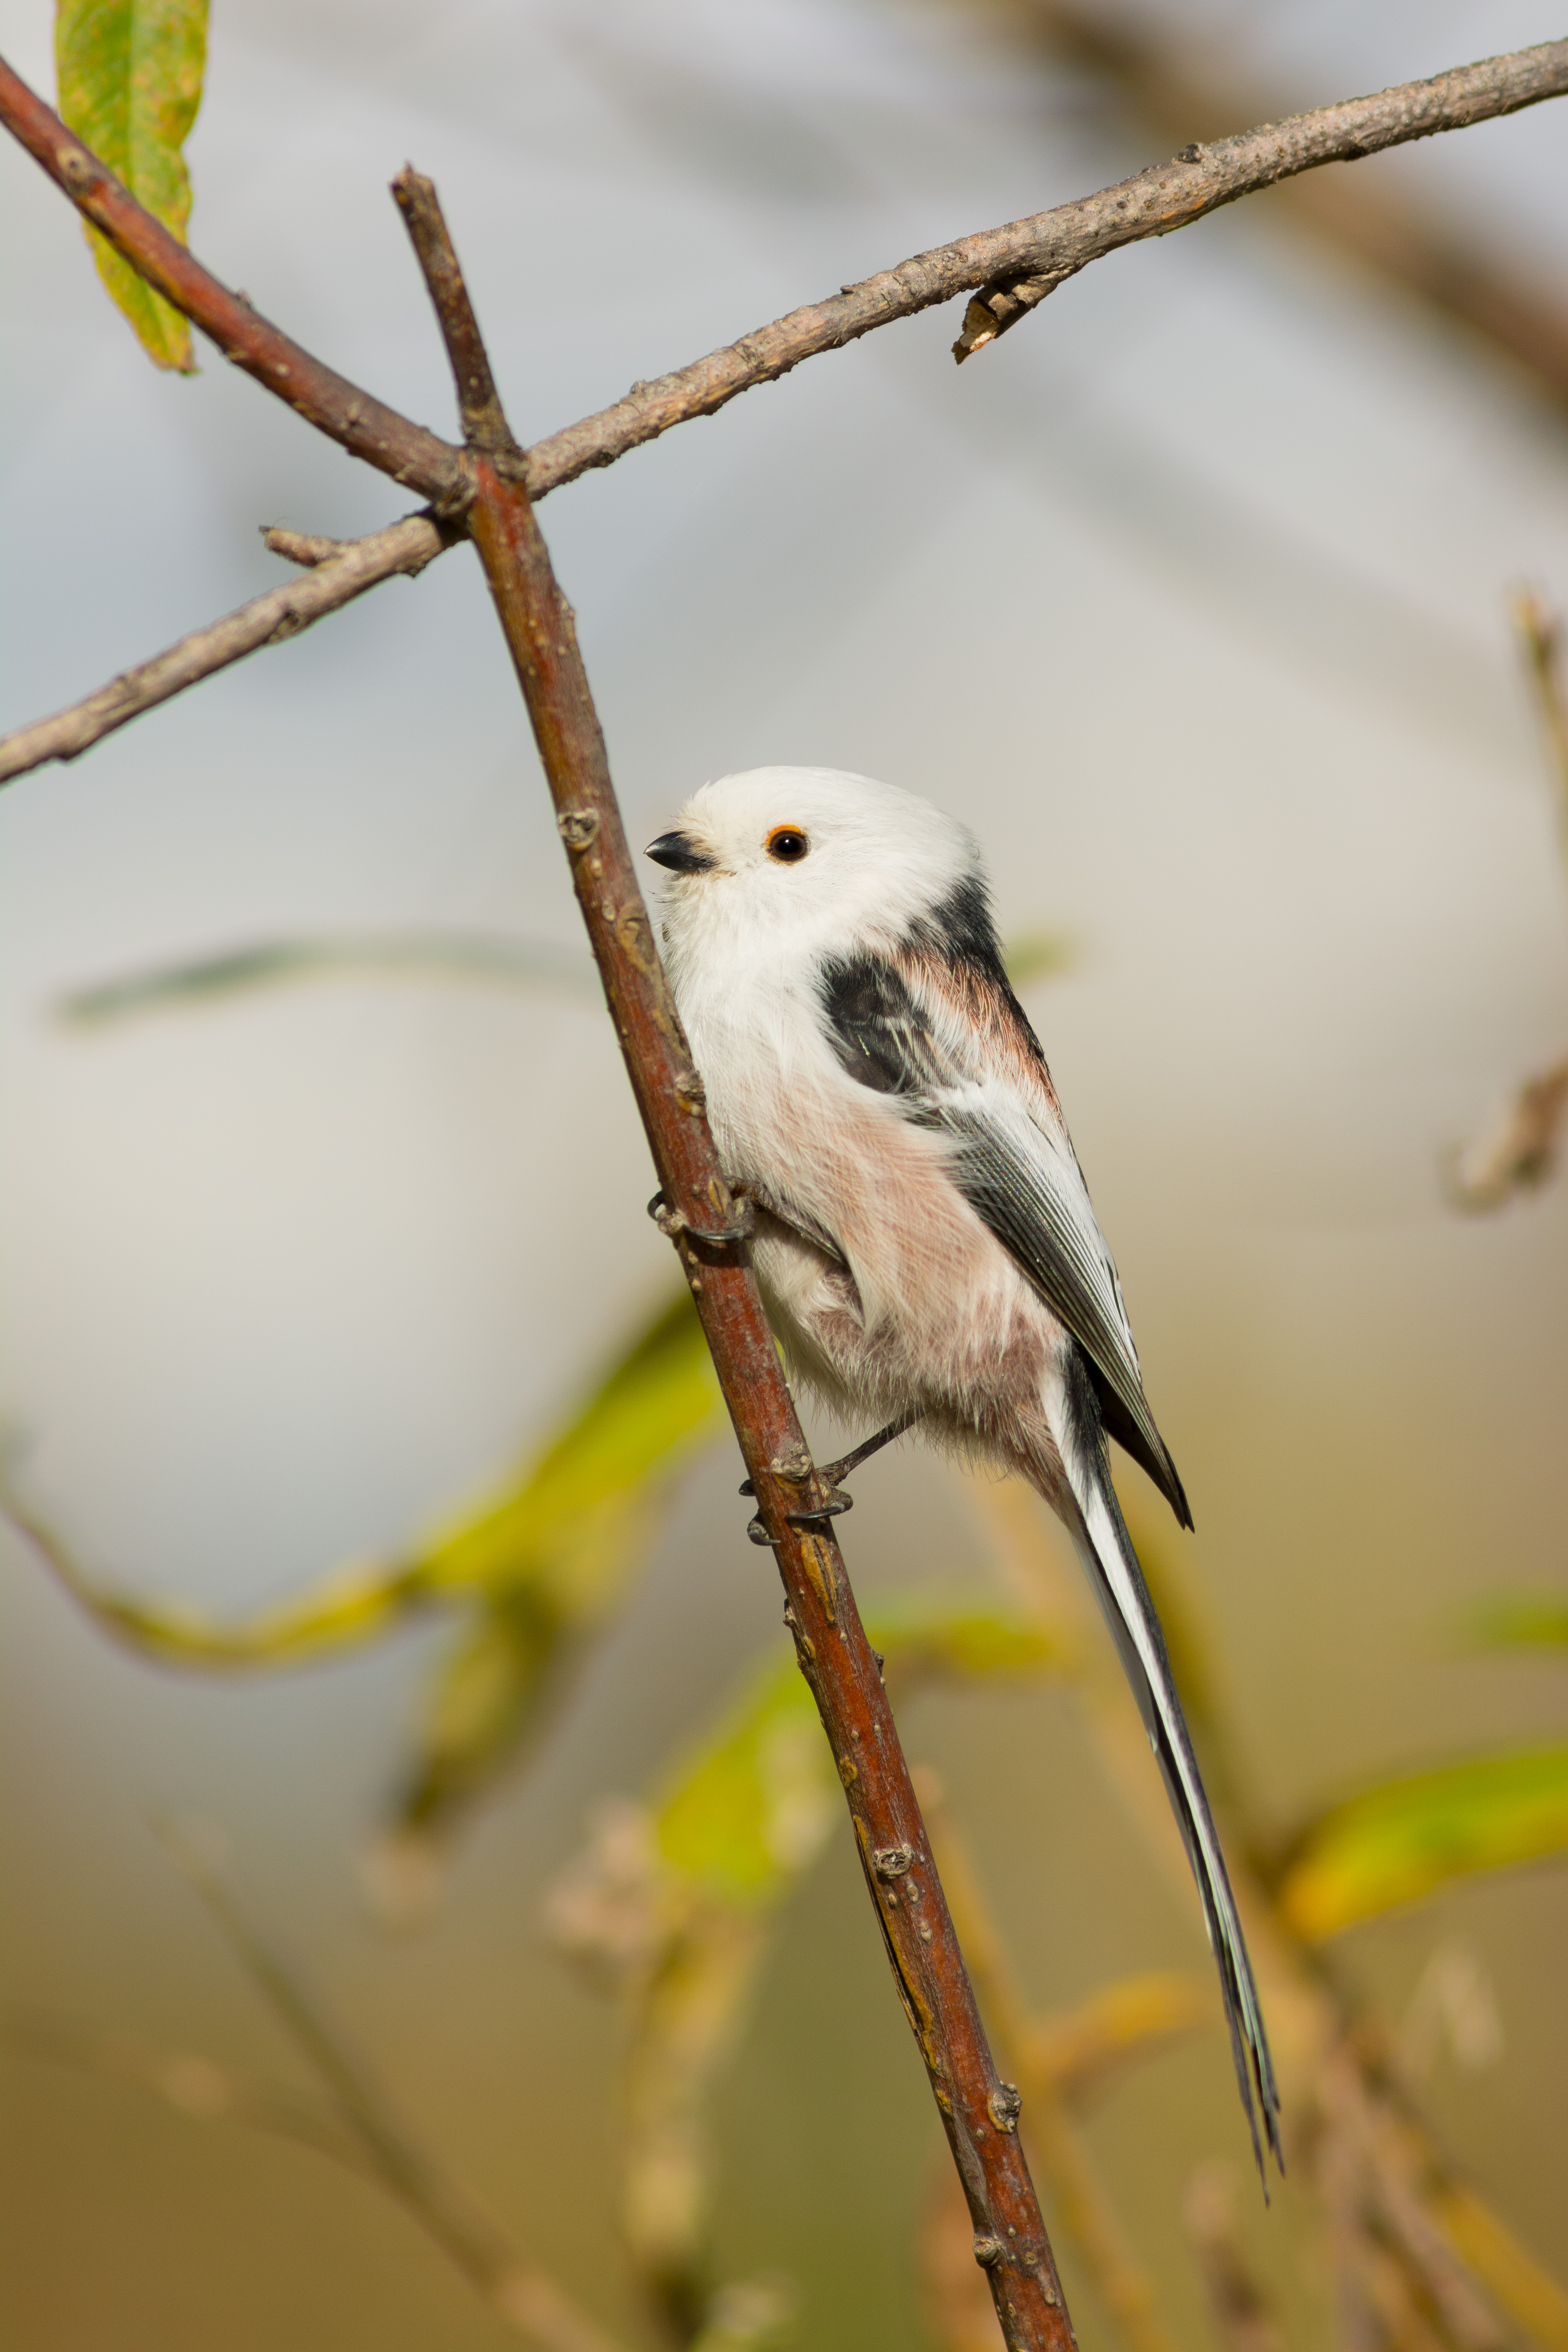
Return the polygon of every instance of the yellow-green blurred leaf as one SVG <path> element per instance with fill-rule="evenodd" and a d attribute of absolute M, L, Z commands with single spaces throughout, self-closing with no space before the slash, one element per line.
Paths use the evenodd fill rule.
<path fill-rule="evenodd" d="M 506 1656 L 525 1684 L 535 1677 L 531 1651 L 515 1634 L 532 1612 L 552 1642 L 596 1624 L 616 1603 L 654 1527 L 667 1481 L 722 1421 L 718 1388 L 688 1292 L 658 1311 L 590 1399 L 516 1477 L 404 1559 L 342 1565 L 303 1592 L 234 1623 L 174 1600 L 145 1600 L 96 1586 L 56 1531 L 19 1496 L 0 1465 L 0 1509 L 33 1541 L 68 1589 L 106 1630 L 140 1651 L 171 1664 L 214 1670 L 292 1666 L 334 1651 L 361 1647 L 417 1612 L 472 1595 L 514 1615 L 486 1653 L 493 1675 Z"/>
<path fill-rule="evenodd" d="M 1003 959 L 1009 981 L 1015 988 L 1027 988 L 1043 978 L 1055 977 L 1072 969 L 1079 958 L 1078 942 L 1067 932 L 1042 929 L 1013 936 L 1003 944 Z"/>
<path fill-rule="evenodd" d="M 1555 1747 L 1486 1758 L 1373 1790 L 1327 1813 L 1302 1839 L 1281 1887 L 1280 1905 L 1289 1927 L 1310 1941 L 1322 1940 L 1354 1922 L 1418 1899 L 1450 1881 L 1476 1873 L 1538 1860 L 1568 1849 L 1568 1748 Z"/>
<path fill-rule="evenodd" d="M 842 1806 L 842 1793 L 811 1695 L 792 1656 L 786 1655 L 758 1669 L 713 1731 L 679 1767 L 656 1806 L 657 1843 L 665 1865 L 681 1880 L 731 1905 L 757 1907 L 778 1900 L 818 1849 Z M 1059 1651 L 1037 1621 L 1000 1602 L 911 1595 L 884 1601 L 865 1612 L 868 1638 L 884 1655 L 889 1678 L 965 1677 L 1037 1672 L 1059 1663 Z"/>
<path fill-rule="evenodd" d="M 662 1480 L 720 1428 L 724 1415 L 716 1381 L 689 1296 L 684 1291 L 658 1314 L 579 1412 L 562 1429 L 521 1478 L 436 1531 L 419 1551 L 413 1569 L 431 1593 L 479 1591 L 494 1594 L 526 1585 L 556 1585 L 561 1603 L 581 1615 L 614 1579 L 627 1545 L 644 1527 L 650 1481 Z"/>
<path fill-rule="evenodd" d="M 476 1612 L 441 1665 L 426 1696 L 416 1757 L 397 1810 L 400 1831 L 426 1833 L 447 1821 L 457 1805 L 476 1794 L 503 1765 L 512 1765 L 524 1735 L 540 1727 L 541 1701 L 560 1661 L 565 1630 L 558 1613 L 526 1593 Z"/>
<path fill-rule="evenodd" d="M 1471 1624 L 1476 1639 L 1486 1646 L 1568 1650 L 1568 1597 L 1544 1593 L 1503 1596 L 1483 1604 L 1472 1614 Z"/>
<path fill-rule="evenodd" d="M 57 1002 L 58 1016 L 75 1026 L 97 1026 L 150 1013 L 180 1010 L 267 987 L 327 979 L 434 981 L 495 986 L 531 992 L 543 990 L 603 1003 L 593 963 L 585 953 L 521 937 L 461 932 L 412 931 L 265 940 L 214 955 L 152 967 L 73 991 Z"/>
<path fill-rule="evenodd" d="M 147 209 L 184 241 L 190 211 L 190 184 L 182 151 L 200 105 L 205 58 L 207 0 L 58 0 L 55 30 L 59 111 L 63 119 Z M 87 232 L 104 284 L 157 366 L 186 373 L 195 371 L 190 331 L 184 318 L 151 289 L 97 230 Z"/>

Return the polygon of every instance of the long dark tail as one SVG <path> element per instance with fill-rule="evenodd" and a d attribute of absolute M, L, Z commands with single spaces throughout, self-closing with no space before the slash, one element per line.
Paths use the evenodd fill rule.
<path fill-rule="evenodd" d="M 1176 1691 L 1159 1621 L 1122 1517 L 1110 1476 L 1105 1435 L 1092 1389 L 1075 1350 L 1066 1374 L 1058 1444 L 1078 1505 L 1079 1524 L 1070 1529 L 1121 1656 L 1163 1775 L 1194 1871 L 1220 1978 L 1237 2079 L 1260 2172 L 1264 2176 L 1264 2140 L 1283 2170 L 1279 2128 L 1279 2097 L 1258 1992 L 1223 1854 Z"/>

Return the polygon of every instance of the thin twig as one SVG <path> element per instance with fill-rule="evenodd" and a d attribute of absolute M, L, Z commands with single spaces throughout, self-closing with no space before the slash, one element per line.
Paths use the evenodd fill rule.
<path fill-rule="evenodd" d="M 395 573 L 416 575 L 451 541 L 429 514 L 417 514 L 357 541 L 328 544 L 333 551 L 313 561 L 316 567 L 268 592 L 113 679 L 77 705 L 0 740 L 0 784 L 52 761 L 69 761 L 140 714 L 265 646 L 284 641 Z"/>
<path fill-rule="evenodd" d="M 1187 226 L 1223 205 L 1306 172 L 1524 108 L 1568 91 L 1568 41 L 1557 41 L 1263 126 L 1181 155 L 1101 192 L 921 254 L 758 329 L 687 366 L 633 387 L 623 399 L 521 451 L 498 441 L 492 454 L 499 477 L 521 483 L 535 502 L 551 491 L 822 353 L 975 289 L 954 352 L 961 359 L 993 340 L 1068 277 L 1118 247 Z M 472 490 L 472 457 L 363 393 L 302 350 L 198 263 L 1 59 L 0 121 L 133 267 L 237 363 L 348 449 L 431 499 L 456 532 Z M 105 699 L 115 714 L 97 734 L 148 708 L 144 700 L 119 709 L 119 679 L 79 709 L 0 743 L 0 782 L 47 759 L 73 756 L 98 734 L 74 740 L 69 725 Z M 500 413 L 492 379 L 479 387 L 468 355 L 458 355 L 459 397 L 488 432 Z M 266 643 L 275 628 L 237 645 L 148 699 L 157 700 Z M 323 542 L 277 533 L 268 541 L 300 562 L 321 563 Z M 48 748 L 52 728 L 67 729 L 66 749 Z M 314 619 L 347 596 L 309 608 Z M 21 751 L 41 735 L 47 748 Z"/>
<path fill-rule="evenodd" d="M 1555 1172 L 1568 1107 L 1568 1058 L 1561 1058 L 1524 1081 L 1488 1130 L 1473 1142 L 1449 1153 L 1440 1166 L 1440 1178 L 1449 1204 L 1466 1214 L 1497 1211 L 1520 1193 L 1541 1189 Z M 1568 858 L 1568 685 L 1563 677 L 1563 626 L 1561 614 L 1534 591 L 1521 585 L 1510 598 L 1510 614 L 1520 643 L 1548 755 L 1555 803 L 1560 851 Z"/>
<path fill-rule="evenodd" d="M 868 1888 L 962 2179 L 1004 2336 L 1016 2352 L 1069 2352 L 1074 2343 L 1043 2221 L 1016 2132 L 1016 2094 L 997 2080 L 883 1685 L 831 1530 L 830 1502 L 805 1443 L 744 1244 L 748 1221 L 727 1184 L 705 1117 L 703 1093 L 668 991 L 630 856 L 570 608 L 561 594 L 526 492 L 476 454 L 476 493 L 468 520 L 526 701 L 593 948 L 662 1185 L 660 1223 L 679 1249 L 759 1503 L 759 1533 L 775 1550 L 800 1664 L 816 1699 L 844 1786 Z M 426 273 L 461 391 L 479 335 L 454 259 Z M 420 192 L 420 257 L 449 241 L 428 185 Z"/>
<path fill-rule="evenodd" d="M 1563 674 L 1563 626 L 1562 615 L 1535 591 L 1521 585 L 1510 598 L 1510 615 L 1521 644 L 1550 759 L 1561 833 L 1568 846 L 1568 686 Z"/>
<path fill-rule="evenodd" d="M 1277 200 L 1290 220 L 1485 338 L 1531 373 L 1557 403 L 1568 402 L 1568 310 L 1544 277 L 1521 268 L 1517 255 L 1483 250 L 1458 225 L 1392 194 L 1387 184 L 1348 173 L 1314 173 L 1282 188 Z M 1237 43 L 1190 37 L 1173 40 L 1163 27 L 1176 19 L 1092 0 L 1022 0 L 1025 21 L 1042 34 L 1053 55 L 1068 57 L 1113 83 L 1155 139 L 1212 141 L 1261 116 L 1266 102 L 1258 89 L 1235 73 Z"/>
<path fill-rule="evenodd" d="M 294 1972 L 257 1927 L 225 1878 L 191 1836 L 166 1826 L 159 1832 L 171 1858 L 194 1887 L 293 2042 L 322 2082 L 348 2134 L 359 2165 L 418 2222 L 500 2315 L 545 2352 L 621 2352 L 621 2347 L 542 2271 L 524 2259 L 498 2229 L 447 2176 L 395 2117 Z M 343 2152 L 317 2137 L 314 2144 L 341 2158 Z"/>
<path fill-rule="evenodd" d="M 68 2066 L 98 2078 L 129 2084 L 147 2092 L 170 2109 L 195 2122 L 233 2122 L 307 2147 L 339 2163 L 361 2179 L 380 2180 L 357 2145 L 330 2112 L 281 2087 L 251 2081 L 200 2053 L 185 2050 L 157 2050 L 124 2036 L 105 2033 L 58 2018 L 22 2016 L 10 2022 L 5 2039 L 18 2053 Z"/>
<path fill-rule="evenodd" d="M 762 327 L 687 366 L 636 386 L 621 400 L 497 464 L 503 479 L 521 479 L 533 499 L 695 417 L 711 415 L 740 394 L 870 331 L 977 289 L 1006 294 L 1046 276 L 1059 281 L 1119 247 L 1187 226 L 1225 205 L 1306 172 L 1521 110 L 1568 91 L 1568 40 L 1558 40 L 1312 110 L 1194 149 L 1089 196 L 924 252 Z M 325 368 L 204 268 L 125 189 L 4 61 L 0 61 L 0 120 L 129 262 L 231 359 L 343 446 L 453 512 L 464 506 L 471 476 L 462 453 Z"/>
<path fill-rule="evenodd" d="M 1520 109 L 1568 90 L 1568 40 L 1561 40 L 1268 124 L 1179 156 L 1095 194 L 928 251 L 748 334 L 691 365 L 639 386 L 609 408 L 531 446 L 526 483 L 534 498 L 692 417 L 713 414 L 737 394 L 879 327 L 979 288 L 1007 293 L 1025 281 L 1050 278 L 1056 283 L 1121 247 L 1180 228 L 1237 199 L 1301 173 Z"/>

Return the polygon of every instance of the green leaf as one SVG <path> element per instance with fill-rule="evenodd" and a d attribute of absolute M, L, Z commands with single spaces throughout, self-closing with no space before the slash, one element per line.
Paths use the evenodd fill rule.
<path fill-rule="evenodd" d="M 1282 1882 L 1280 1906 L 1289 1925 L 1310 1942 L 1322 1940 L 1355 1922 L 1421 1898 L 1454 1880 L 1483 1871 L 1531 1862 L 1568 1850 L 1568 1747 L 1496 1755 L 1406 1780 L 1367 1792 L 1328 1813 L 1304 1835 Z"/>
<path fill-rule="evenodd" d="M 684 1290 L 659 1311 L 584 1405 L 550 1443 L 521 1478 L 433 1533 L 410 1567 L 429 1593 L 479 1591 L 495 1595 L 531 1587 L 553 1592 L 559 1605 L 579 1618 L 591 1613 L 618 1580 L 627 1549 L 647 1529 L 656 1486 L 718 1431 L 723 1421 L 722 1403 L 690 1296 Z"/>
<path fill-rule="evenodd" d="M 1471 1626 L 1475 1638 L 1484 1646 L 1503 1648 L 1568 1649 L 1568 1597 L 1544 1593 L 1505 1596 L 1485 1603 L 1472 1614 Z"/>
<path fill-rule="evenodd" d="M 559 1613 L 525 1597 L 475 1612 L 426 1692 L 417 1750 L 398 1807 L 395 1841 L 428 1840 L 434 1831 L 447 1825 L 458 1808 L 479 1794 L 503 1767 L 514 1765 L 523 1739 L 542 1727 L 542 1705 L 558 1667 L 568 1629 Z"/>
<path fill-rule="evenodd" d="M 616 1609 L 652 1541 L 675 1472 L 718 1432 L 724 1415 L 716 1381 L 689 1294 L 684 1290 L 658 1315 L 582 1409 L 536 1459 L 525 1476 L 436 1536 L 403 1570 L 407 1589 L 426 1600 L 472 1595 L 479 1603 L 456 1648 L 437 1672 L 392 1832 L 396 1872 L 416 1884 L 432 1838 L 516 1760 L 523 1742 L 540 1730 L 551 1703 L 562 1696 L 589 1639 Z"/>
<path fill-rule="evenodd" d="M 530 1644 L 595 1626 L 616 1602 L 654 1528 L 668 1480 L 722 1423 L 721 1398 L 689 1295 L 684 1290 L 659 1310 L 586 1402 L 518 1475 L 402 1559 L 342 1565 L 308 1590 L 237 1622 L 225 1623 L 179 1601 L 148 1600 L 99 1588 L 55 1531 L 19 1496 L 0 1463 L 0 1508 L 36 1545 L 63 1583 L 106 1630 L 141 1652 L 172 1664 L 210 1669 L 289 1667 L 328 1653 L 363 1647 L 419 1611 L 468 1598 L 513 1615 L 495 1631 L 490 1672 L 504 1651 L 525 1683 L 535 1677 Z"/>
<path fill-rule="evenodd" d="M 654 1811 L 660 1859 L 676 1878 L 728 1905 L 752 1908 L 778 1902 L 819 1849 L 842 1805 L 842 1792 L 813 1699 L 792 1655 L 758 1669 L 714 1729 L 677 1769 Z M 867 1633 L 900 1685 L 942 1676 L 963 1679 L 1038 1672 L 1061 1663 L 1060 1649 L 1037 1621 L 1000 1602 L 937 1595 L 891 1599 L 867 1610 Z"/>
<path fill-rule="evenodd" d="M 56 47 L 59 111 L 64 121 L 119 178 L 138 201 L 184 242 L 192 194 L 182 151 L 200 106 L 205 59 L 207 0 L 57 0 Z M 156 365 L 187 373 L 195 372 L 189 328 L 184 317 L 150 287 L 96 228 L 86 229 L 102 280 Z"/>
<path fill-rule="evenodd" d="M 1069 933 L 1047 929 L 1037 929 L 1014 936 L 1003 943 L 1003 959 L 1009 981 L 1015 988 L 1026 988 L 1042 979 L 1057 977 L 1073 969 L 1079 960 L 1079 944 Z"/>

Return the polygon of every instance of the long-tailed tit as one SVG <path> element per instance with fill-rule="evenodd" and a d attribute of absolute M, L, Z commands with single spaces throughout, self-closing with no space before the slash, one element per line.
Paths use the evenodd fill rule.
<path fill-rule="evenodd" d="M 1022 1475 L 1069 1530 L 1117 1643 L 1187 1845 L 1218 1967 L 1244 2106 L 1279 2156 L 1277 2090 L 1249 1958 L 1156 1615 L 1118 1506 L 1108 1461 L 1108 1434 L 1132 1454 L 1189 1528 L 1187 1498 L 1149 1408 L 1116 1270 L 1097 1223 L 1041 1048 L 1005 976 L 977 845 L 963 825 L 904 791 L 832 769 L 764 768 L 706 784 L 647 854 L 670 871 L 663 920 L 668 968 L 726 1171 L 756 1205 L 753 1264 L 793 1371 L 843 1415 L 922 1427 L 962 1454 Z"/>

